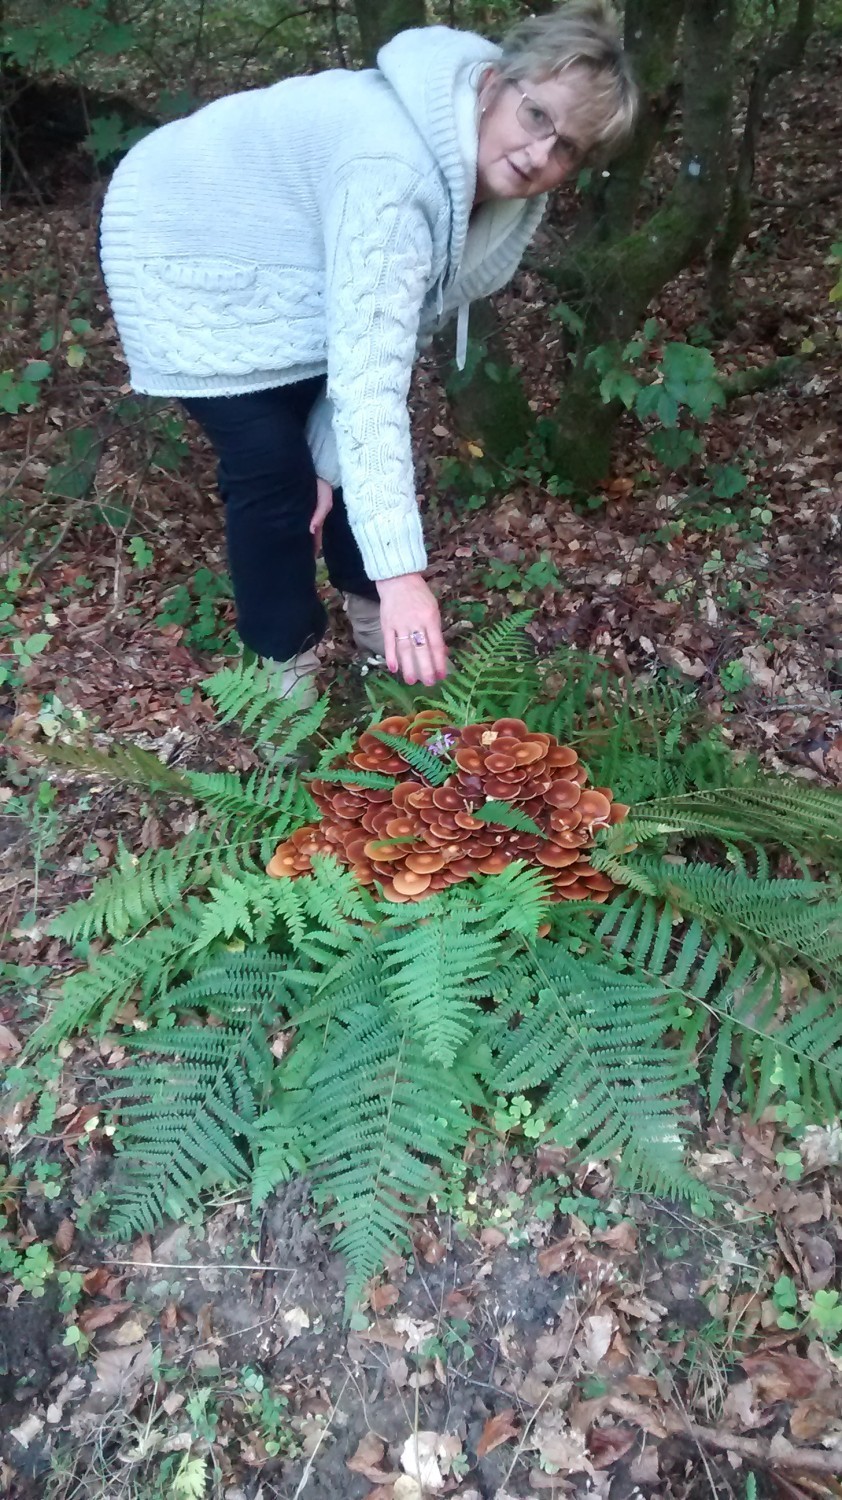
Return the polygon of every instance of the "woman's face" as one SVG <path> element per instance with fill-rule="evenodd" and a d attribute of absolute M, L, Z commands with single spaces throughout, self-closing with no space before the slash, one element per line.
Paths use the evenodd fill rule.
<path fill-rule="evenodd" d="M 584 70 L 571 68 L 559 77 L 539 81 L 504 82 L 490 70 L 481 83 L 478 95 L 481 109 L 478 146 L 476 204 L 492 199 L 525 199 L 550 191 L 576 170 L 588 146 L 587 133 L 587 93 L 588 75 Z"/>

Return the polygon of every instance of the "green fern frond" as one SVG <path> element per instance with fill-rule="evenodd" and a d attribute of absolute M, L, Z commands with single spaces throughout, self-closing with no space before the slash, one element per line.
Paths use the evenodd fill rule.
<path fill-rule="evenodd" d="M 468 1106 L 478 1095 L 475 1078 L 458 1068 L 447 1070 L 430 1064 L 407 1030 L 402 1030 L 387 1009 L 362 1004 L 348 1017 L 331 1026 L 321 1063 L 309 1077 L 303 1123 L 317 1145 L 313 1173 L 314 1193 L 327 1221 L 341 1226 L 335 1243 L 350 1263 L 347 1303 L 351 1304 L 394 1245 L 409 1247 L 408 1216 L 423 1209 L 439 1183 L 439 1171 L 455 1170 L 472 1121 Z"/>
<path fill-rule="evenodd" d="M 294 754 L 301 744 L 318 730 L 328 709 L 328 699 L 323 696 L 307 709 L 301 707 L 304 685 L 284 697 L 279 696 L 277 671 L 256 661 L 248 665 L 242 662 L 233 667 L 224 667 L 201 685 L 215 704 L 222 723 L 238 719 L 243 730 L 251 730 L 255 745 L 271 745 L 274 764 Z"/>
<path fill-rule="evenodd" d="M 455 724 L 461 725 L 523 711 L 536 694 L 538 679 L 532 647 L 523 629 L 531 617 L 531 611 L 521 611 L 479 633 L 470 645 L 460 653 L 453 669 L 430 700 L 445 711 Z"/>
<path fill-rule="evenodd" d="M 85 1028 L 93 1028 L 98 1036 L 103 1034 L 123 1005 L 136 994 L 146 1006 L 187 967 L 202 918 L 202 903 L 191 897 L 175 915 L 171 925 L 156 927 L 96 956 L 89 967 L 73 974 L 65 981 L 61 997 L 45 1021 L 35 1030 L 27 1045 L 28 1054 L 38 1054 L 56 1047 L 62 1040 Z"/>
<path fill-rule="evenodd" d="M 498 934 L 509 933 L 531 939 L 553 911 L 559 910 L 551 904 L 552 887 L 550 878 L 545 870 L 526 865 L 521 861 L 515 861 L 498 875 L 491 877 L 481 876 L 461 887 L 451 895 L 451 902 L 474 902 L 480 908 L 485 922 Z"/>
<path fill-rule="evenodd" d="M 162 1016 L 202 1014 L 231 1023 L 257 1022 L 268 1027 L 284 1024 L 298 1001 L 295 987 L 296 971 L 291 968 L 288 958 L 259 947 L 251 947 L 240 950 L 223 951 L 202 965 L 197 973 L 158 996 L 147 1009 L 146 1014 L 151 1020 Z"/>
<path fill-rule="evenodd" d="M 760 955 L 774 960 L 776 953 L 781 962 L 805 961 L 819 971 L 835 972 L 842 957 L 842 897 L 835 887 L 819 882 L 796 879 L 762 880 L 705 864 L 677 863 L 639 855 L 637 864 L 657 896 L 681 912 L 696 916 L 711 929 L 731 933 L 755 948 Z"/>
<path fill-rule="evenodd" d="M 664 1036 L 676 1020 L 675 1008 L 664 999 L 662 988 L 589 959 L 579 960 L 556 944 L 537 942 L 529 954 L 513 962 L 504 976 L 508 997 L 500 1009 L 491 1041 L 494 1057 L 494 1086 L 505 1094 L 547 1088 L 540 1110 L 550 1121 L 552 1138 L 589 1156 L 618 1158 L 620 1181 L 655 1192 L 686 1196 L 701 1204 L 708 1200 L 706 1190 L 686 1169 L 683 1158 L 686 1127 L 676 1106 L 682 1090 L 693 1080 L 693 1070 L 685 1054 L 664 1044 Z"/>
<path fill-rule="evenodd" d="M 441 786 L 447 781 L 453 769 L 450 757 L 439 756 L 425 746 L 417 744 L 404 736 L 391 734 L 373 727 L 370 732 L 393 749 L 416 771 L 432 785 Z"/>
<path fill-rule="evenodd" d="M 119 941 L 168 910 L 181 906 L 185 887 L 190 885 L 190 868 L 205 849 L 206 841 L 204 834 L 195 832 L 187 835 L 176 849 L 148 850 L 136 858 L 121 843 L 118 849 L 116 867 L 97 881 L 90 896 L 71 905 L 51 922 L 49 931 L 71 943 L 107 935 Z"/>
<path fill-rule="evenodd" d="M 189 797 L 191 793 L 187 776 L 169 767 L 152 752 L 132 743 L 113 744 L 107 751 L 90 745 L 56 743 L 37 746 L 39 755 L 49 761 L 91 773 L 115 778 L 126 783 Z"/>
<path fill-rule="evenodd" d="M 762 1109 L 779 1089 L 786 1087 L 787 1097 L 800 1104 L 808 1119 L 827 1119 L 842 1101 L 842 1013 L 837 992 L 819 993 L 802 985 L 802 997 L 791 983 L 790 1016 L 783 1014 L 781 975 L 776 965 L 762 960 L 753 946 L 730 945 L 726 932 L 707 933 L 699 919 L 676 924 L 673 912 L 654 901 L 619 896 L 607 906 L 593 938 L 606 944 L 612 959 L 630 973 L 662 986 L 664 993 L 698 1008 L 702 1023 L 711 1016 L 719 1027 L 708 1069 L 708 1097 L 712 1108 L 717 1102 L 733 1052 L 737 1046 L 752 1107 Z"/>
<path fill-rule="evenodd" d="M 477 1002 L 488 991 L 487 978 L 502 956 L 498 935 L 491 923 L 484 921 L 480 910 L 463 902 L 450 911 L 440 905 L 422 920 L 402 930 L 382 944 L 384 980 L 390 1003 L 412 1038 L 416 1039 L 424 1057 L 432 1063 L 451 1068 L 459 1052 L 467 1045 L 477 1025 Z"/>
<path fill-rule="evenodd" d="M 506 801 L 490 799 L 472 813 L 474 817 L 489 824 L 505 827 L 536 835 L 542 838 L 546 837 L 545 833 L 533 820 Z"/>
<path fill-rule="evenodd" d="M 209 809 L 223 819 L 236 819 L 245 825 L 244 831 L 268 831 L 276 842 L 282 838 L 285 831 L 311 819 L 316 811 L 309 793 L 296 774 L 287 767 L 281 769 L 271 766 L 255 771 L 245 780 L 233 773 L 188 772 L 187 777 L 193 799 Z"/>
<path fill-rule="evenodd" d="M 168 1213 L 180 1217 L 199 1206 L 208 1190 L 233 1188 L 247 1183 L 251 1178 L 250 1139 L 264 1100 L 268 1097 L 274 1065 L 262 1028 L 254 1023 L 242 1026 L 157 1028 L 133 1043 L 149 1055 L 141 1064 L 120 1070 L 108 1101 L 118 1109 L 116 1195 L 110 1228 L 119 1239 L 153 1229 Z"/>
<path fill-rule="evenodd" d="M 319 780 L 330 783 L 338 783 L 342 785 L 392 789 L 396 784 L 396 777 L 377 772 L 363 771 L 352 768 L 334 770 L 318 770 L 307 774 L 305 780 Z"/>
<path fill-rule="evenodd" d="M 330 778 L 325 773 L 335 766 L 336 762 L 341 758 L 349 755 L 354 751 L 359 733 L 354 727 L 347 728 L 320 752 L 313 775 L 326 780 Z"/>
<path fill-rule="evenodd" d="M 633 842 L 668 833 L 712 836 L 726 843 L 748 842 L 758 845 L 775 845 L 802 855 L 813 855 L 835 868 L 842 864 L 842 792 L 769 777 L 756 776 L 753 783 L 733 789 L 726 787 L 658 799 L 634 806 L 627 822 L 610 831 L 615 841 Z"/>

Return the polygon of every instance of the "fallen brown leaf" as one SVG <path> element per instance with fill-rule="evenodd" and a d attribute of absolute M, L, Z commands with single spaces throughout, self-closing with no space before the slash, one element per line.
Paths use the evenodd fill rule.
<path fill-rule="evenodd" d="M 606 1468 L 625 1455 L 633 1445 L 637 1436 L 631 1427 L 623 1426 L 593 1427 L 588 1436 L 588 1449 L 596 1468 Z"/>
<path fill-rule="evenodd" d="M 537 1261 L 538 1269 L 541 1275 L 548 1276 L 561 1271 L 568 1266 L 575 1243 L 573 1237 L 568 1236 L 547 1246 L 538 1252 Z"/>
<path fill-rule="evenodd" d="M 635 1252 L 637 1245 L 637 1227 L 631 1220 L 624 1220 L 607 1230 L 593 1233 L 591 1237 L 601 1244 L 607 1245 L 622 1254 Z"/>
<path fill-rule="evenodd" d="M 782 1351 L 771 1351 L 743 1357 L 741 1363 L 761 1400 L 771 1403 L 783 1400 L 796 1400 L 812 1395 L 821 1377 L 821 1372 L 811 1361 Z"/>
<path fill-rule="evenodd" d="M 382 1468 L 382 1462 L 386 1453 L 386 1443 L 372 1432 L 368 1432 L 361 1440 L 353 1455 L 346 1462 L 346 1468 L 355 1473 L 359 1473 L 373 1482 L 382 1484 L 391 1482 L 396 1477 Z"/>
<path fill-rule="evenodd" d="M 388 1282 L 378 1287 L 376 1287 L 370 1292 L 369 1300 L 372 1311 L 378 1314 L 383 1313 L 399 1301 L 399 1291 Z"/>
<path fill-rule="evenodd" d="M 18 1055 L 21 1050 L 21 1044 L 15 1035 L 7 1026 L 0 1024 L 0 1062 L 4 1062 Z"/>
<path fill-rule="evenodd" d="M 53 1244 L 59 1258 L 69 1254 L 75 1235 L 75 1226 L 72 1220 L 68 1218 L 62 1218 L 54 1237 Z"/>
<path fill-rule="evenodd" d="M 789 1419 L 790 1434 L 798 1442 L 810 1442 L 825 1433 L 833 1423 L 838 1422 L 840 1415 L 840 1402 L 838 1392 L 829 1390 L 817 1393 L 814 1397 L 800 1402 L 794 1406 Z"/>
<path fill-rule="evenodd" d="M 78 1325 L 83 1333 L 89 1334 L 101 1328 L 108 1327 L 129 1310 L 132 1304 L 126 1301 L 93 1306 L 83 1310 L 77 1319 Z"/>
<path fill-rule="evenodd" d="M 516 1436 L 519 1430 L 519 1426 L 514 1408 L 507 1408 L 487 1420 L 476 1448 L 477 1458 L 482 1458 L 507 1441 Z"/>

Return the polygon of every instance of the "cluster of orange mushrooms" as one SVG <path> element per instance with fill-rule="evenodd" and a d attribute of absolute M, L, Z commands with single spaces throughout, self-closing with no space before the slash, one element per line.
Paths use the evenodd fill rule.
<path fill-rule="evenodd" d="M 361 885 L 381 884 L 385 898 L 398 903 L 416 900 L 478 874 L 499 874 L 515 859 L 539 866 L 551 877 L 553 899 L 605 902 L 613 883 L 589 864 L 587 854 L 597 829 L 622 821 L 629 808 L 614 801 L 611 790 L 587 788 L 587 774 L 574 749 L 558 743 L 551 734 L 530 732 L 522 720 L 508 717 L 455 729 L 441 712 L 430 710 L 410 716 L 390 716 L 361 735 L 339 769 L 380 773 L 398 778 L 393 787 L 314 779 L 309 786 L 324 820 L 299 829 L 279 845 L 266 868 L 270 877 L 294 877 L 309 872 L 313 856 L 330 854 L 349 867 Z M 413 769 L 402 753 L 379 737 L 378 731 L 425 747 L 453 769 L 443 785 L 433 785 Z M 487 803 L 504 802 L 530 819 L 541 832 L 525 832 L 476 818 L 476 811 Z"/>

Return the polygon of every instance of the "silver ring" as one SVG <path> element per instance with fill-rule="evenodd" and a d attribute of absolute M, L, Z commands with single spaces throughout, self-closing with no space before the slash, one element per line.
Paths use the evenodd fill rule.
<path fill-rule="evenodd" d="M 418 629 L 411 632 L 410 639 L 415 646 L 421 646 L 426 644 L 426 633 L 422 630 Z"/>
<path fill-rule="evenodd" d="M 411 639 L 410 634 L 404 635 L 396 635 L 396 640 L 401 641 L 406 641 Z"/>

